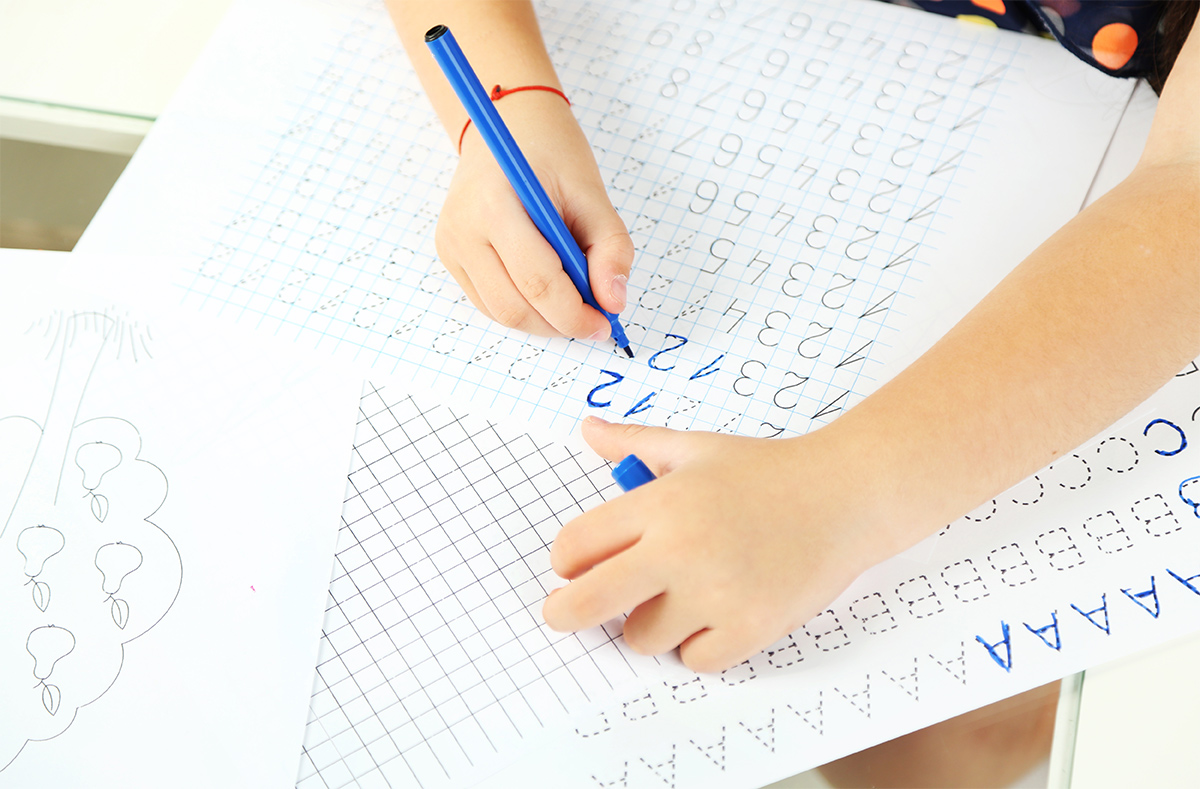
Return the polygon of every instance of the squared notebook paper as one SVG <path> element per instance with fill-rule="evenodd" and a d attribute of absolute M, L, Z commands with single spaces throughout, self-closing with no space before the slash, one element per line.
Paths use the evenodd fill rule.
<path fill-rule="evenodd" d="M 189 787 L 234 786 L 283 787 L 293 783 L 336 528 L 337 510 L 359 384 L 329 361 L 298 354 L 283 345 L 149 305 L 147 278 L 131 278 L 123 260 L 3 249 L 0 259 L 0 612 L 0 786 Z M 158 257 L 150 262 L 161 272 L 174 263 Z"/>
<path fill-rule="evenodd" d="M 571 636 L 549 632 L 540 621 L 541 599 L 559 582 L 549 569 L 548 544 L 567 519 L 617 493 L 605 464 L 569 444 L 582 415 L 763 436 L 799 434 L 836 418 L 939 336 L 1018 261 L 1080 209 L 1133 88 L 1084 67 L 1051 41 L 993 31 L 878 3 L 539 3 L 545 40 L 638 251 L 624 321 L 639 357 L 631 363 L 609 345 L 539 339 L 496 328 L 476 314 L 434 258 L 433 229 L 455 159 L 378 3 L 239 2 L 89 228 L 81 249 L 191 254 L 176 278 L 175 303 L 359 360 L 374 381 L 363 398 L 300 771 L 300 786 L 757 786 L 1200 626 L 1195 440 L 1200 375 L 1191 367 L 1122 423 L 917 547 L 872 570 L 805 628 L 723 675 L 695 677 L 671 658 L 641 659 L 623 645 L 620 622 Z"/>

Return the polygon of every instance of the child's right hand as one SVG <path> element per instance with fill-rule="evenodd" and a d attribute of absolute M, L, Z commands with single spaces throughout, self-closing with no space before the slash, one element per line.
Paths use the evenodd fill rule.
<path fill-rule="evenodd" d="M 598 312 L 584 303 L 550 244 L 541 235 L 472 123 L 463 140 L 460 163 L 454 174 L 436 231 L 436 245 L 441 260 L 479 310 L 505 326 L 538 335 L 600 340 L 610 336 L 609 322 Z M 507 95 L 497 108 L 588 260 L 591 286 L 598 303 L 609 312 L 618 313 L 625 307 L 626 285 L 633 258 L 633 245 L 626 228 L 609 201 L 594 156 L 568 105 L 558 96 L 538 90 Z"/>

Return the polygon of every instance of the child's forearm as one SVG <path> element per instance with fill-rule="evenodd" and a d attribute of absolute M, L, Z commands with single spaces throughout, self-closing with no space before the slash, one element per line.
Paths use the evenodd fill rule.
<path fill-rule="evenodd" d="M 469 58 L 474 69 L 486 88 L 498 83 L 505 87 L 529 85 L 542 85 L 562 89 L 541 38 L 535 13 L 530 3 L 522 0 L 435 0 L 387 0 L 387 6 L 405 49 L 443 125 L 456 143 L 468 116 L 424 44 L 424 32 L 439 23 L 450 28 Z"/>
<path fill-rule="evenodd" d="M 1158 389 L 1200 352 L 1200 169 L 1193 163 L 1145 165 L 1046 241 L 924 356 L 831 427 L 879 455 L 878 494 L 890 501 L 898 551 L 1063 455 L 1116 420 Z"/>
<path fill-rule="evenodd" d="M 1108 426 L 1158 389 L 1200 352 L 1200 65 L 1200 34 L 1192 31 L 1164 88 L 1141 162 L 1125 181 L 1069 222 L 1026 259 L 928 353 L 832 426 L 879 456 L 879 483 L 895 517 L 890 531 L 897 551 L 1026 477 Z"/>

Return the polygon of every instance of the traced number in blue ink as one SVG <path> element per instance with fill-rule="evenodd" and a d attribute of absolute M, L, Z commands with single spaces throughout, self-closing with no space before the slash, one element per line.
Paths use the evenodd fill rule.
<path fill-rule="evenodd" d="M 1052 614 L 1052 623 L 1036 629 L 1025 622 L 1025 627 L 1032 633 L 1037 636 L 1048 646 L 1060 652 L 1061 648 L 1061 642 L 1057 619 L 1056 610 Z M 1053 631 L 1053 643 L 1046 634 L 1049 631 Z"/>
<path fill-rule="evenodd" d="M 647 363 L 650 368 L 661 371 L 669 371 L 674 369 L 674 365 L 667 367 L 661 367 L 655 364 L 655 360 L 663 354 L 679 349 L 688 342 L 688 338 L 673 334 L 667 334 L 666 337 L 675 339 L 680 341 L 678 343 L 655 353 L 649 358 Z"/>
<path fill-rule="evenodd" d="M 1163 424 L 1175 430 L 1179 436 L 1179 446 L 1172 450 L 1155 449 L 1156 454 L 1167 457 L 1176 455 L 1183 451 L 1187 446 L 1187 441 L 1186 436 L 1183 430 L 1172 422 L 1159 418 L 1149 422 L 1143 431 L 1144 436 L 1148 435 L 1150 428 L 1157 424 Z"/>
<path fill-rule="evenodd" d="M 1151 576 L 1151 586 L 1149 590 L 1141 592 L 1132 592 L 1128 588 L 1120 590 L 1135 603 L 1148 612 L 1157 619 L 1159 615 L 1159 600 L 1157 596 L 1155 581 L 1154 576 Z M 1153 609 L 1144 602 L 1147 598 L 1153 600 Z"/>
<path fill-rule="evenodd" d="M 1191 507 L 1195 516 L 1200 519 L 1200 476 L 1185 479 L 1180 485 L 1179 490 L 1179 496 L 1184 503 Z M 1190 486 L 1189 492 L 1185 494 L 1185 488 Z"/>
<path fill-rule="evenodd" d="M 1070 606 L 1090 622 L 1108 635 L 1110 635 L 1109 621 L 1107 608 L 1106 595 L 1102 594 L 1102 602 L 1101 606 L 1090 611 L 1084 611 L 1074 604 Z M 1103 612 L 1104 618 L 1103 626 L 1095 619 L 1095 615 L 1099 612 Z"/>
<path fill-rule="evenodd" d="M 711 362 L 701 368 L 689 377 L 689 380 L 694 380 L 711 375 L 720 370 L 720 368 L 716 366 L 724 357 L 725 354 L 721 354 Z"/>
<path fill-rule="evenodd" d="M 1200 589 L 1193 583 L 1198 578 L 1200 578 L 1200 573 L 1184 578 L 1167 568 L 1167 572 L 1174 578 L 1194 593 L 1200 596 Z"/>
<path fill-rule="evenodd" d="M 627 417 L 641 412 L 647 410 L 652 407 L 649 402 L 657 393 L 656 392 L 652 392 L 637 402 L 632 408 L 625 412 L 624 416 Z"/>
<path fill-rule="evenodd" d="M 623 380 L 624 375 L 603 369 L 602 373 L 613 377 L 613 380 L 598 385 L 591 390 L 587 397 L 587 402 L 589 406 L 599 408 L 605 408 L 610 406 L 612 402 L 611 400 L 600 402 L 595 399 L 596 394 L 602 389 L 613 386 Z"/>
<path fill-rule="evenodd" d="M 976 636 L 976 640 L 986 649 L 990 657 L 1001 667 L 1007 672 L 1011 671 L 1012 663 L 1012 659 L 1011 642 L 1009 628 L 1005 622 L 1001 621 L 1002 634 L 1003 638 L 994 644 L 990 644 L 984 640 L 981 636 Z M 996 649 L 1002 645 L 1004 646 L 1005 657 L 1001 658 Z"/>

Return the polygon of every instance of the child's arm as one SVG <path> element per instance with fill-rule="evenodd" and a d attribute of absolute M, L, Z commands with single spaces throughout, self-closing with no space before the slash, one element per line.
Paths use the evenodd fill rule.
<path fill-rule="evenodd" d="M 470 127 L 463 139 L 461 157 L 439 220 L 435 239 L 440 259 L 478 309 L 503 325 L 539 335 L 602 339 L 610 334 L 607 320 L 583 302 L 553 249 L 538 232 L 476 130 Z M 593 294 L 604 309 L 616 313 L 624 309 L 626 283 L 634 252 L 627 230 L 608 199 L 591 150 L 566 101 L 546 91 L 524 91 L 503 97 L 495 105 L 587 257 Z M 451 29 L 487 90 L 497 83 L 504 88 L 538 85 L 562 89 L 542 41 L 535 15 L 529 2 L 464 0 L 388 0 L 388 7 L 414 68 L 455 147 L 468 116 L 427 49 L 422 36 L 432 26 L 443 23 Z"/>
<path fill-rule="evenodd" d="M 1132 175 L 1043 243 L 937 344 L 906 370 L 835 422 L 802 437 L 775 441 L 585 422 L 583 435 L 601 455 L 614 461 L 634 452 L 662 477 L 567 523 L 552 548 L 554 569 L 574 582 L 552 593 L 543 607 L 547 624 L 562 631 L 589 627 L 631 610 L 624 633 L 632 648 L 654 654 L 681 644 L 681 658 L 693 671 L 716 671 L 735 664 L 812 618 L 865 569 L 908 547 L 1087 440 L 1152 394 L 1200 352 L 1200 33 L 1193 31 L 1166 84 L 1144 155 Z"/>

